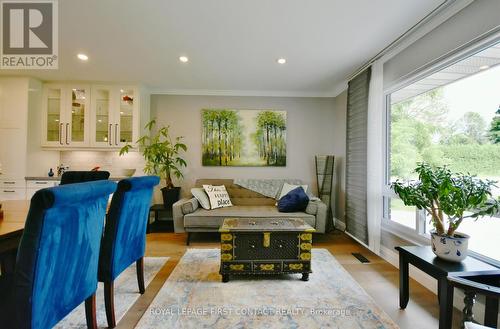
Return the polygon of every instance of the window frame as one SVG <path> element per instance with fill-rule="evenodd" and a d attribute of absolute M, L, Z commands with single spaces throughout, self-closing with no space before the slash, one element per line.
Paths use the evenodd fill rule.
<path fill-rule="evenodd" d="M 416 209 L 415 214 L 415 224 L 416 230 L 391 220 L 388 200 L 393 199 L 400 199 L 394 191 L 390 188 L 391 152 L 391 96 L 392 92 L 384 94 L 384 145 L 385 143 L 384 152 L 384 185 L 382 190 L 383 202 L 383 207 L 382 226 L 393 233 L 412 242 L 418 241 L 421 244 L 426 244 L 430 243 L 430 235 L 425 233 L 425 211 Z"/>
<path fill-rule="evenodd" d="M 465 59 L 500 42 L 500 31 L 493 31 L 482 36 L 442 56 L 419 69 L 414 71 L 403 77 L 393 85 L 384 91 L 384 102 L 383 106 L 384 126 L 384 180 L 382 190 L 382 229 L 394 234 L 399 237 L 417 245 L 430 245 L 430 234 L 425 233 L 426 217 L 425 211 L 416 209 L 415 214 L 415 219 L 416 229 L 400 224 L 390 219 L 390 202 L 386 202 L 391 198 L 400 199 L 390 187 L 391 153 L 391 95 L 395 92 L 423 79 L 428 76 L 444 69 L 449 66 Z M 478 259 L 495 266 L 500 267 L 500 259 L 494 259 L 469 249 L 469 255 L 474 258 Z"/>

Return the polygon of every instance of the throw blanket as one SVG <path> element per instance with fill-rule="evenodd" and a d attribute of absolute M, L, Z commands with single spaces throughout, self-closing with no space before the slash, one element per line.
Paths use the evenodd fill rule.
<path fill-rule="evenodd" d="M 284 183 L 295 185 L 301 185 L 304 183 L 298 179 L 234 179 L 234 184 L 235 184 L 268 197 L 276 199 L 278 198 Z M 309 186 L 307 193 L 310 200 L 321 200 L 314 196 L 310 191 L 311 188 Z"/>

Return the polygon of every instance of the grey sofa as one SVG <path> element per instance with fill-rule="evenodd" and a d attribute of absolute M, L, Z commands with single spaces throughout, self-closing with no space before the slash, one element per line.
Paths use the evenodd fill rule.
<path fill-rule="evenodd" d="M 203 209 L 195 198 L 189 198 L 181 199 L 173 205 L 173 213 L 174 229 L 176 233 L 187 232 L 189 241 L 189 233 L 194 232 L 217 232 L 224 219 L 228 217 L 275 218 L 301 218 L 307 223 L 316 229 L 317 233 L 324 233 L 326 228 L 327 205 L 320 201 L 310 201 L 305 212 L 285 213 L 280 213 L 275 205 L 276 200 L 234 184 L 232 179 L 198 179 L 195 184 L 196 187 L 201 187 L 205 184 L 218 185 L 224 185 L 228 192 L 233 206 L 231 207 L 208 210 Z"/>

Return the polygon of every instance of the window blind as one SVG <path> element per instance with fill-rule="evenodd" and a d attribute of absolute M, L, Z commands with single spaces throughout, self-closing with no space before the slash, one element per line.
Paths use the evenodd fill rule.
<path fill-rule="evenodd" d="M 364 243 L 368 244 L 367 205 L 367 144 L 368 104 L 369 88 L 371 73 L 371 66 L 350 81 L 348 85 L 347 115 L 346 162 L 346 231 Z"/>

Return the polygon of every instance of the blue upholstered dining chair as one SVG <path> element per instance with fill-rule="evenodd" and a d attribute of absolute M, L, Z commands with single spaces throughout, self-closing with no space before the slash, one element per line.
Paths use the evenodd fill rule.
<path fill-rule="evenodd" d="M 145 176 L 125 179 L 120 181 L 116 191 L 113 196 L 106 221 L 105 230 L 102 242 L 99 263 L 99 281 L 104 283 L 104 292 L 107 321 L 110 328 L 114 328 L 116 324 L 114 309 L 114 299 L 113 284 L 118 275 L 133 263 L 136 263 L 139 291 L 142 295 L 145 290 L 144 284 L 143 259 L 145 248 L 146 229 L 149 218 L 149 210 L 153 193 L 153 189 L 159 182 L 159 176 Z"/>
<path fill-rule="evenodd" d="M 2 277 L 0 303 L 5 304 L 0 307 L 1 319 L 0 327 L 22 329 L 51 328 L 85 300 L 87 326 L 91 328 L 97 328 L 95 313 L 95 292 L 97 288 L 98 264 L 101 240 L 109 195 L 115 191 L 116 183 L 109 181 L 92 182 L 75 184 L 44 189 L 36 192 L 32 199 L 23 234 L 18 251 L 15 271 L 12 278 Z M 7 282 L 10 278 L 12 283 Z"/>

